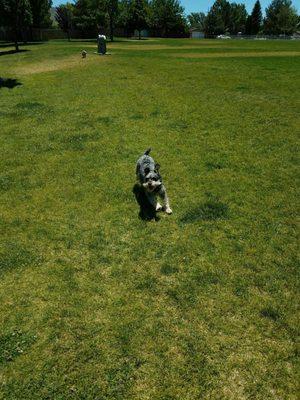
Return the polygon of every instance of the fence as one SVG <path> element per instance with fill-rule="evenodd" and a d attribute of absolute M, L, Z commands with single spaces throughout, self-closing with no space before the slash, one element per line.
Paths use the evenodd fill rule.
<path fill-rule="evenodd" d="M 292 35 L 240 35 L 231 35 L 227 34 L 219 35 L 206 35 L 205 38 L 208 39 L 226 39 L 247 40 L 293 40 L 300 39 L 300 32 L 297 32 Z"/>
<path fill-rule="evenodd" d="M 45 41 L 57 39 L 67 39 L 67 34 L 58 28 L 44 29 L 28 28 L 19 32 L 18 41 L 22 42 L 33 41 Z M 259 36 L 251 35 L 222 35 L 223 39 L 252 40 L 293 40 L 297 39 L 300 40 L 300 31 L 292 35 L 257 35 Z M 97 37 L 97 31 L 86 31 L 72 30 L 69 35 L 73 39 L 88 39 Z M 6 28 L 0 27 L 0 41 L 14 41 L 14 36 L 12 30 Z M 133 35 L 133 32 L 127 32 L 123 29 L 117 28 L 114 31 L 114 36 L 121 37 L 129 37 Z M 184 38 L 189 36 L 184 33 L 179 34 L 175 34 L 168 36 L 175 38 Z M 157 32 L 151 31 L 147 31 L 147 35 L 153 37 L 160 37 Z M 210 35 L 205 38 L 217 39 L 218 35 Z M 105 32 L 107 36 L 109 32 Z"/>
<path fill-rule="evenodd" d="M 33 28 L 23 29 L 23 30 L 19 32 L 18 37 L 18 41 L 22 42 L 35 41 L 45 41 L 59 39 L 67 39 L 67 34 L 58 28 L 40 29 Z M 71 30 L 70 37 L 74 39 L 86 39 L 95 38 L 96 41 L 98 32 L 94 31 L 87 31 Z M 14 35 L 13 31 L 7 28 L 0 27 L 0 41 L 14 41 Z M 127 36 L 123 29 L 114 29 L 114 35 L 120 37 Z M 108 36 L 108 31 L 104 33 Z"/>
<path fill-rule="evenodd" d="M 257 40 L 290 40 L 297 39 L 297 33 L 293 35 L 256 35 L 258 36 L 252 35 L 230 35 L 230 38 L 235 39 Z M 300 36 L 298 36 L 299 39 L 300 37 Z"/>

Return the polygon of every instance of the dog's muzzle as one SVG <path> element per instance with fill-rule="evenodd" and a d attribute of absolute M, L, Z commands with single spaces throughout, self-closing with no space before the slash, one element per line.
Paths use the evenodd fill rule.
<path fill-rule="evenodd" d="M 161 181 L 151 181 L 144 183 L 143 186 L 147 191 L 152 193 L 153 192 L 159 188 L 160 188 L 162 184 Z"/>
<path fill-rule="evenodd" d="M 155 186 L 148 183 L 144 183 L 143 186 L 147 191 L 152 192 L 155 190 Z"/>

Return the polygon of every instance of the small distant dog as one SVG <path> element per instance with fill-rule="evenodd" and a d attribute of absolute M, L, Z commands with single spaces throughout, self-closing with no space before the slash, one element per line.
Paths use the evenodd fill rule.
<path fill-rule="evenodd" d="M 86 58 L 87 52 L 84 50 L 81 52 L 82 58 Z"/>
<path fill-rule="evenodd" d="M 148 148 L 145 152 L 137 161 L 136 170 L 137 179 L 139 180 L 144 190 L 146 196 L 151 205 L 153 206 L 156 211 L 164 210 L 168 214 L 172 213 L 169 202 L 165 187 L 162 182 L 162 178 L 159 172 L 160 165 L 154 162 L 153 158 L 149 154 L 152 148 Z M 164 208 L 157 200 L 157 195 L 161 198 L 164 203 Z"/>

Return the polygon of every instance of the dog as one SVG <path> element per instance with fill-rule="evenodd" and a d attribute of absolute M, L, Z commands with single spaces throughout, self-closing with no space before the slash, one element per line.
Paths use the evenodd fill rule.
<path fill-rule="evenodd" d="M 170 206 L 165 186 L 162 182 L 162 178 L 159 172 L 160 165 L 155 163 L 153 158 L 149 154 L 152 148 L 148 148 L 144 153 L 138 160 L 136 166 L 136 174 L 139 181 L 142 187 L 149 202 L 154 208 L 157 212 L 163 210 L 168 214 L 172 214 L 172 210 Z M 163 201 L 164 205 L 163 207 L 157 200 L 157 196 Z"/>

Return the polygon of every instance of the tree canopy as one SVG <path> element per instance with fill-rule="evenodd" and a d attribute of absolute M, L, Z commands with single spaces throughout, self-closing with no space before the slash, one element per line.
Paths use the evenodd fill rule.
<path fill-rule="evenodd" d="M 158 32 L 160 36 L 165 37 L 170 36 L 176 34 L 181 34 L 187 31 L 187 26 L 186 21 L 184 15 L 184 9 L 178 0 L 153 0 L 150 4 L 151 8 L 151 27 Z"/>
<path fill-rule="evenodd" d="M 189 25 L 192 28 L 197 28 L 204 31 L 205 27 L 205 23 L 206 17 L 205 13 L 201 12 L 196 12 L 189 14 L 187 17 Z"/>
<path fill-rule="evenodd" d="M 247 13 L 245 5 L 243 4 L 232 3 L 230 6 L 230 12 L 228 29 L 230 33 L 231 34 L 236 35 L 239 33 L 245 33 L 247 17 Z"/>
<path fill-rule="evenodd" d="M 132 0 L 129 2 L 128 19 L 128 24 L 129 26 L 132 30 L 136 29 L 139 33 L 139 39 L 141 39 L 141 31 L 149 26 L 149 5 L 146 0 Z"/>
<path fill-rule="evenodd" d="M 266 17 L 263 22 L 260 0 L 257 0 L 250 15 L 248 15 L 245 4 L 226 0 L 216 0 L 206 15 L 202 12 L 194 12 L 186 16 L 179 0 L 76 0 L 74 7 L 74 24 L 82 33 L 95 34 L 102 31 L 109 32 L 112 41 L 115 27 L 123 28 L 127 35 L 132 35 L 136 29 L 140 34 L 143 29 L 149 29 L 151 35 L 164 37 L 173 36 L 186 36 L 189 28 L 197 28 L 203 30 L 208 37 L 223 34 L 237 35 L 246 33 L 252 35 L 256 35 L 260 32 L 277 35 L 282 33 L 289 34 L 295 31 L 299 20 L 296 12 L 292 5 L 291 0 L 273 0 L 266 10 Z M 48 0 L 29 0 L 33 1 L 50 1 Z"/>
<path fill-rule="evenodd" d="M 296 29 L 298 21 L 297 13 L 295 9 L 292 5 L 292 0 L 273 0 L 266 10 L 266 17 L 264 23 L 264 31 L 269 34 L 275 34 L 273 35 L 284 34 L 289 34 L 293 33 Z"/>
<path fill-rule="evenodd" d="M 49 11 L 52 5 L 52 0 L 29 0 L 30 5 L 32 14 L 32 26 L 36 28 L 45 28 L 51 26 L 52 22 L 51 23 L 50 13 Z"/>
<path fill-rule="evenodd" d="M 230 3 L 226 0 L 216 0 L 212 7 L 210 9 L 207 15 L 206 21 L 205 30 L 208 35 L 216 35 L 225 33 L 229 32 L 230 18 Z"/>
<path fill-rule="evenodd" d="M 59 27 L 67 34 L 69 42 L 70 40 L 70 32 L 72 28 L 74 15 L 73 12 L 73 4 L 69 3 L 66 3 L 66 4 L 56 7 L 56 11 L 55 18 L 57 22 Z"/>
<path fill-rule="evenodd" d="M 289 35 L 300 29 L 300 18 L 292 4 L 292 0 L 272 0 L 265 12 L 265 18 L 263 18 L 260 0 L 256 0 L 252 12 L 248 16 L 245 4 L 223 0 L 216 0 L 206 15 L 202 12 L 193 12 L 186 16 L 179 0 L 74 0 L 73 4 L 62 4 L 56 8 L 56 18 L 60 28 L 70 35 L 70 31 L 73 27 L 84 37 L 94 37 L 98 33 L 107 33 L 113 41 L 115 28 L 122 28 L 127 35 L 132 35 L 135 31 L 139 32 L 140 39 L 142 29 L 149 29 L 150 35 L 166 37 L 179 37 L 188 35 L 188 28 L 196 28 L 204 31 L 207 37 L 214 37 L 220 34 L 229 34 L 233 35 L 242 34 L 256 35 L 260 32 L 271 35 Z M 43 28 L 51 26 L 50 11 L 52 0 L 0 0 L 0 22 L 2 26 L 6 26 L 14 33 L 16 44 L 21 31 L 25 32 L 30 28 Z"/>
<path fill-rule="evenodd" d="M 18 41 L 18 37 L 19 33 L 22 29 L 27 27 L 31 25 L 32 21 L 32 14 L 30 5 L 29 0 L 0 0 L 0 21 L 1 25 L 11 28 L 13 32 L 14 36 L 15 50 L 19 51 Z"/>
<path fill-rule="evenodd" d="M 260 30 L 262 26 L 263 19 L 262 14 L 260 2 L 261 1 L 257 0 L 254 6 L 253 10 L 251 14 L 251 34 L 257 34 Z"/>

